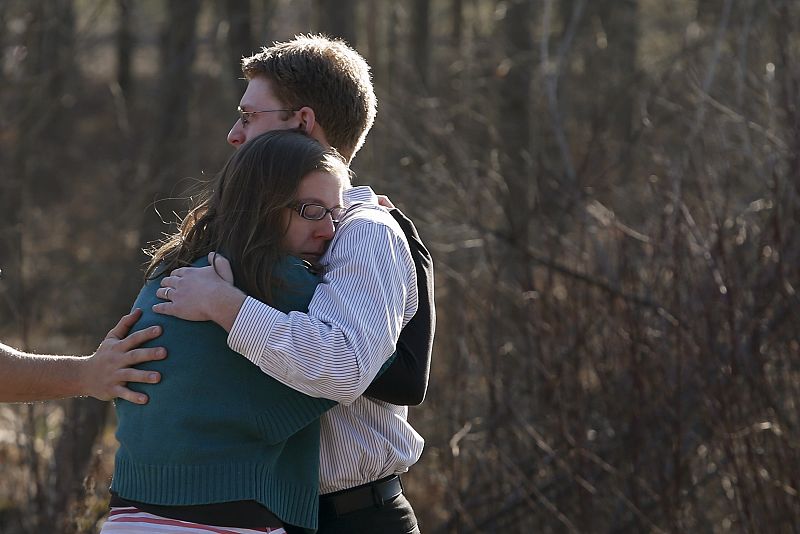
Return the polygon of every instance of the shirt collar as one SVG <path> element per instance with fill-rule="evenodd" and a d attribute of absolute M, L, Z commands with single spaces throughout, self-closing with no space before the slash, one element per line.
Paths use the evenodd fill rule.
<path fill-rule="evenodd" d="M 378 204 L 378 200 L 377 196 L 369 186 L 357 186 L 352 188 L 348 189 L 343 192 L 343 197 L 344 207 L 348 208 L 354 204 L 359 203 L 365 203 Z"/>

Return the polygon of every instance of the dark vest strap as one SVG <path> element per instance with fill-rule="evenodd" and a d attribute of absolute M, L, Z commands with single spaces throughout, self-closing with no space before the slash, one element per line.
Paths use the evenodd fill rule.
<path fill-rule="evenodd" d="M 396 405 L 418 405 L 424 400 L 428 384 L 435 326 L 434 286 L 433 263 L 430 253 L 422 242 L 412 222 L 399 209 L 391 209 L 390 213 L 398 223 L 406 236 L 415 265 L 419 300 L 418 309 L 414 316 L 401 331 L 396 348 L 396 356 L 391 364 L 365 391 L 365 395 Z"/>

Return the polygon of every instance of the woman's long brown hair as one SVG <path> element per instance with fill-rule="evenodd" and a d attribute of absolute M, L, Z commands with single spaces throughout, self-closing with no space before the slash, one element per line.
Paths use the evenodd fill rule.
<path fill-rule="evenodd" d="M 325 171 L 340 176 L 344 182 L 349 179 L 347 167 L 335 150 L 325 148 L 312 138 L 300 132 L 283 130 L 264 133 L 246 143 L 234 153 L 209 187 L 201 193 L 199 203 L 190 210 L 179 226 L 179 230 L 151 251 L 151 259 L 146 270 L 146 278 L 151 279 L 169 273 L 176 268 L 189 265 L 210 252 L 221 252 L 230 260 L 237 286 L 251 296 L 268 303 L 272 303 L 273 290 L 281 285 L 274 272 L 278 262 L 287 254 L 282 245 L 289 220 L 286 209 L 296 198 L 296 193 L 302 178 L 315 171 Z"/>

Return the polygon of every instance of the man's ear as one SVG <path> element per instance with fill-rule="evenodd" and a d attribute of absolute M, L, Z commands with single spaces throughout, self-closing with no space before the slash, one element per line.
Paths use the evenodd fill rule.
<path fill-rule="evenodd" d="M 306 134 L 311 135 L 317 125 L 314 111 L 312 108 L 305 106 L 298 111 L 296 116 L 300 119 L 300 123 L 297 125 L 297 129 L 305 132 Z"/>
<path fill-rule="evenodd" d="M 299 130 L 304 132 L 318 141 L 325 146 L 330 146 L 323 128 L 316 120 L 315 113 L 313 109 L 309 107 L 302 107 L 297 113 L 297 117 L 301 122 L 295 127 Z"/>

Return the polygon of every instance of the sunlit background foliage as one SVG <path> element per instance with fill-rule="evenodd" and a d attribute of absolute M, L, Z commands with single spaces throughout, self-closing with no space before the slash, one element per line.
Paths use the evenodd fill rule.
<path fill-rule="evenodd" d="M 0 339 L 23 349 L 88 355 L 130 304 L 141 283 L 142 247 L 161 236 L 185 207 L 186 190 L 215 174 L 231 150 L 224 142 L 243 88 L 237 59 L 300 32 L 323 31 L 346 38 L 371 62 L 379 99 L 378 122 L 354 164 L 358 180 L 386 193 L 414 219 L 436 262 L 438 325 L 431 384 L 426 403 L 411 410 L 411 422 L 428 440 L 423 458 L 403 480 L 426 532 L 796 532 L 800 523 L 800 305 L 800 4 L 792 0 L 349 0 L 3 0 L 0 4 Z M 107 509 L 107 489 L 115 446 L 113 413 L 105 403 L 80 399 L 0 408 L 0 532 L 95 532 Z"/>

